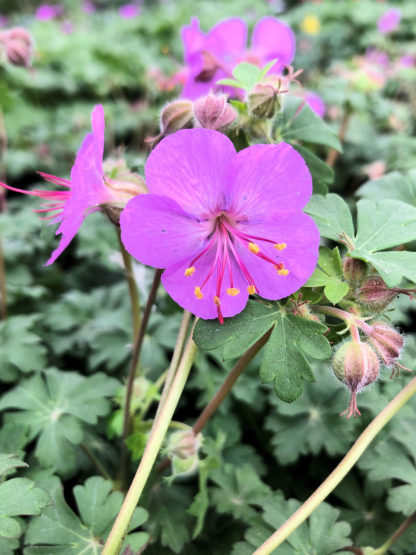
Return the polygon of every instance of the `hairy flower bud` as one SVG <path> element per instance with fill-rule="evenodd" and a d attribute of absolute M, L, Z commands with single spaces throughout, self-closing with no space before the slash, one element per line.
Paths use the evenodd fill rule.
<path fill-rule="evenodd" d="M 248 106 L 251 113 L 260 118 L 270 118 L 274 115 L 276 106 L 280 105 L 278 96 L 280 87 L 280 80 L 271 80 L 267 82 L 257 83 L 249 93 L 248 96 Z"/>
<path fill-rule="evenodd" d="M 195 118 L 199 127 L 221 131 L 225 130 L 237 117 L 237 113 L 232 106 L 228 104 L 226 95 L 215 95 L 211 93 L 196 100 L 193 106 Z"/>
<path fill-rule="evenodd" d="M 15 27 L 0 33 L 0 42 L 4 43 L 5 53 L 7 60 L 12 64 L 18 66 L 30 67 L 32 58 L 33 44 L 33 40 L 31 35 L 24 27 Z"/>
<path fill-rule="evenodd" d="M 377 378 L 379 371 L 379 360 L 374 350 L 368 344 L 356 341 L 350 341 L 343 344 L 334 355 L 332 365 L 335 376 L 347 386 L 351 393 L 351 398 L 349 408 L 341 414 L 347 413 L 348 419 L 356 414 L 360 415 L 356 401 L 356 393 L 372 382 Z"/>
<path fill-rule="evenodd" d="M 404 338 L 400 333 L 387 323 L 382 321 L 375 321 L 371 326 L 372 332 L 368 334 L 368 340 L 379 356 L 383 364 L 392 369 L 392 378 L 396 371 L 398 376 L 400 369 L 411 371 L 397 362 L 401 354 L 404 343 Z"/>
<path fill-rule="evenodd" d="M 345 257 L 343 261 L 343 273 L 345 278 L 350 284 L 357 285 L 363 280 L 366 275 L 367 271 L 367 265 L 364 261 L 357 259 L 349 257 Z"/>
<path fill-rule="evenodd" d="M 145 181 L 141 176 L 130 171 L 124 159 L 123 158 L 115 159 L 110 158 L 103 163 L 104 177 L 103 176 L 104 185 L 112 192 L 112 201 L 102 205 L 102 209 L 114 225 L 119 225 L 120 214 L 129 200 L 139 194 L 147 193 L 148 191 Z"/>
<path fill-rule="evenodd" d="M 173 471 L 174 475 L 191 473 L 197 468 L 198 462 L 198 453 L 202 443 L 202 435 L 200 434 L 195 435 L 191 427 L 187 430 L 182 430 L 174 432 L 170 434 L 166 450 L 167 455 L 171 458 Z"/>
<path fill-rule="evenodd" d="M 357 300 L 369 310 L 373 312 L 379 312 L 386 308 L 395 297 L 397 296 L 398 292 L 396 289 L 390 289 L 381 277 L 375 275 L 373 276 L 368 276 L 364 278 L 357 292 Z"/>
<path fill-rule="evenodd" d="M 182 99 L 180 100 L 176 100 L 166 105 L 162 110 L 160 122 L 161 134 L 164 136 L 175 132 L 182 129 L 191 128 L 193 125 L 193 103 L 189 100 Z"/>

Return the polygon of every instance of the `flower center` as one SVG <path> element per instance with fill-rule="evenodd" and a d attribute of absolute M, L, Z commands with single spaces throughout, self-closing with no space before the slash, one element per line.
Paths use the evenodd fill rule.
<path fill-rule="evenodd" d="M 212 276 L 216 273 L 216 286 L 213 301 L 217 308 L 218 317 L 221 324 L 224 322 L 221 310 L 221 292 L 223 288 L 223 283 L 228 281 L 225 293 L 232 297 L 237 296 L 241 291 L 234 286 L 233 266 L 232 261 L 236 264 L 248 285 L 247 290 L 250 295 L 261 293 L 247 266 L 242 259 L 236 247 L 237 245 L 241 245 L 255 257 L 273 265 L 277 276 L 289 276 L 289 271 L 282 262 L 275 260 L 264 253 L 258 243 L 272 244 L 279 253 L 288 246 L 283 242 L 278 242 L 269 238 L 251 235 L 242 231 L 237 228 L 238 223 L 233 220 L 226 212 L 222 211 L 212 219 L 213 225 L 206 244 L 185 270 L 184 274 L 187 278 L 198 271 L 198 261 L 211 250 L 214 254 L 213 261 L 205 277 L 201 278 L 200 285 L 194 288 L 194 295 L 199 299 L 204 298 L 203 290 Z"/>

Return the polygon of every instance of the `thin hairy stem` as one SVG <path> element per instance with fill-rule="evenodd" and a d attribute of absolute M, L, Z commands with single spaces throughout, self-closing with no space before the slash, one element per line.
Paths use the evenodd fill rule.
<path fill-rule="evenodd" d="M 88 447 L 85 443 L 80 443 L 80 447 L 82 450 L 87 456 L 96 468 L 102 477 L 104 477 L 106 480 L 113 481 L 111 477 L 97 458 Z"/>
<path fill-rule="evenodd" d="M 416 392 L 416 376 L 378 415 L 369 425 L 359 437 L 346 455 L 334 470 L 321 485 L 286 522 L 255 551 L 253 555 L 267 555 L 271 553 L 279 546 L 297 529 L 337 486 L 352 468 L 375 437 L 399 410 Z"/>
<path fill-rule="evenodd" d="M 272 330 L 269 330 L 243 354 L 229 373 L 218 391 L 204 409 L 193 426 L 193 431 L 195 435 L 201 432 L 209 420 L 227 396 L 231 389 L 247 366 L 269 339 Z M 169 458 L 165 458 L 157 467 L 157 471 L 161 473 L 169 466 L 170 460 Z"/>
<path fill-rule="evenodd" d="M 147 302 L 144 311 L 140 326 L 134 346 L 132 358 L 128 378 L 126 390 L 126 395 L 124 407 L 123 421 L 122 450 L 120 470 L 121 481 L 123 482 L 127 464 L 127 453 L 126 440 L 129 435 L 131 426 L 131 420 L 130 409 L 134 383 L 137 373 L 137 368 L 140 357 L 142 346 L 151 312 L 152 307 L 154 303 L 162 274 L 162 270 L 158 269 L 155 272 L 153 281 Z"/>
<path fill-rule="evenodd" d="M 390 548 L 399 538 L 416 519 L 416 511 L 410 515 L 399 527 L 390 537 L 384 544 L 375 550 L 373 555 L 384 555 L 388 553 Z"/>
<path fill-rule="evenodd" d="M 3 320 L 7 317 L 7 300 L 6 279 L 6 275 L 4 259 L 3 250 L 3 243 L 0 235 L 0 319 Z"/>
<path fill-rule="evenodd" d="M 134 276 L 134 272 L 131 257 L 125 248 L 122 242 L 120 228 L 116 227 L 120 250 L 122 256 L 128 287 L 132 312 L 133 326 L 133 340 L 135 340 L 138 336 L 141 320 L 141 312 L 139 292 L 137 286 Z"/>
<path fill-rule="evenodd" d="M 183 355 L 163 406 L 158 417 L 154 422 L 138 469 L 102 552 L 102 555 L 115 555 L 119 554 L 133 514 L 147 481 L 161 447 L 167 431 L 187 380 L 197 349 L 195 344 L 190 336 L 185 347 Z"/>

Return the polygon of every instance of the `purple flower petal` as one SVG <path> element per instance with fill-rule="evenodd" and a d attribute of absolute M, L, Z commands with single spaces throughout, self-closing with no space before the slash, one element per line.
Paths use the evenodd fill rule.
<path fill-rule="evenodd" d="M 207 230 L 192 216 L 187 213 L 173 200 L 164 196 L 147 194 L 136 196 L 130 200 L 121 214 L 120 223 L 123 243 L 128 252 L 143 263 L 158 268 L 166 268 L 180 260 L 197 253 L 203 248 Z"/>
<path fill-rule="evenodd" d="M 252 40 L 251 52 L 258 56 L 263 65 L 277 57 L 278 61 L 271 70 L 271 73 L 276 73 L 282 70 L 283 67 L 290 64 L 294 58 L 296 47 L 296 41 L 294 33 L 288 25 L 281 21 L 272 17 L 267 17 L 260 20 L 256 25 L 253 31 Z"/>
<path fill-rule="evenodd" d="M 237 219 L 263 220 L 277 213 L 288 211 L 300 211 L 308 201 L 312 193 L 312 180 L 308 169 L 302 157 L 288 144 L 283 142 L 277 145 L 257 144 L 243 150 L 238 153 L 233 165 L 233 181 L 230 185 L 228 208 L 232 210 Z"/>
<path fill-rule="evenodd" d="M 231 18 L 220 22 L 211 29 L 207 36 L 206 42 L 204 46 L 208 51 L 212 53 L 231 71 L 235 64 L 246 48 L 247 40 L 247 27 L 244 21 L 238 18 Z"/>
<path fill-rule="evenodd" d="M 66 205 L 66 215 L 56 231 L 55 235 L 61 234 L 62 236 L 58 247 L 53 252 L 50 258 L 44 265 L 47 266 L 52 264 L 70 243 L 78 231 L 84 219 L 83 213 L 76 210 L 69 210 Z"/>
<path fill-rule="evenodd" d="M 256 244 L 260 247 L 260 252 L 268 257 L 277 264 L 283 263 L 284 268 L 288 270 L 288 275 L 280 275 L 272 263 L 262 259 L 245 248 L 241 243 L 237 244 L 237 250 L 242 260 L 253 279 L 258 294 L 263 297 L 274 300 L 286 297 L 299 289 L 307 280 L 314 271 L 318 258 L 320 235 L 315 223 L 311 217 L 301 212 L 278 214 L 271 220 L 255 223 L 250 222 L 239 228 L 244 232 L 254 236 L 260 236 L 281 244 L 287 245 L 281 250 L 276 250 L 272 243 L 257 240 Z"/>
<path fill-rule="evenodd" d="M 189 257 L 167 268 L 162 277 L 162 282 L 169 295 L 183 308 L 204 319 L 218 318 L 218 308 L 214 300 L 217 295 L 217 267 L 201 290 L 203 298 L 198 298 L 195 294 L 195 288 L 201 286 L 212 268 L 215 257 L 215 249 L 210 249 L 198 262 L 195 272 L 191 275 L 185 275 L 185 271 L 191 264 L 193 257 Z M 233 286 L 240 291 L 234 296 L 227 294 L 226 290 L 230 287 L 227 270 L 226 274 L 227 278 L 223 280 L 220 290 L 221 310 L 223 317 L 230 317 L 242 311 L 246 304 L 248 297 L 246 281 L 235 261 L 230 260 L 233 279 Z"/>
<path fill-rule="evenodd" d="M 103 175 L 102 163 L 104 151 L 104 143 L 105 127 L 104 110 L 102 105 L 96 105 L 93 110 L 91 116 L 91 124 L 95 142 L 95 147 L 96 163 L 97 169 Z"/>
<path fill-rule="evenodd" d="M 226 136 L 216 131 L 205 129 L 180 130 L 164 139 L 151 153 L 147 161 L 145 170 L 147 186 L 151 194 L 164 195 L 177 201 L 185 211 L 203 218 L 206 214 L 222 207 L 230 164 L 231 160 L 236 157 L 234 146 Z"/>
<path fill-rule="evenodd" d="M 400 9 L 393 8 L 386 11 L 379 19 L 377 23 L 378 30 L 383 34 L 387 34 L 397 29 L 399 25 L 401 18 L 402 13 Z"/>
<path fill-rule="evenodd" d="M 311 91 L 307 91 L 304 96 L 304 98 L 309 107 L 320 117 L 323 118 L 326 111 L 326 107 L 324 102 L 321 96 L 316 93 Z"/>

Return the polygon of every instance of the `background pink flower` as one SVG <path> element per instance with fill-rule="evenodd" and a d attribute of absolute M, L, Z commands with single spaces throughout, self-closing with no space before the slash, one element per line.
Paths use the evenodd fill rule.
<path fill-rule="evenodd" d="M 401 17 L 401 9 L 393 8 L 386 11 L 379 19 L 377 23 L 377 27 L 379 31 L 383 34 L 387 34 L 394 31 L 398 28 Z"/>
<path fill-rule="evenodd" d="M 198 18 L 193 18 L 190 25 L 182 28 L 182 38 L 184 46 L 184 60 L 187 67 L 187 78 L 181 96 L 191 99 L 206 95 L 212 90 L 224 90 L 224 87 L 217 86 L 216 82 L 221 79 L 230 76 L 233 68 L 240 62 L 245 61 L 261 66 L 274 59 L 279 59 L 269 72 L 273 74 L 281 72 L 284 66 L 290 64 L 294 57 L 295 51 L 295 37 L 293 31 L 285 23 L 272 17 L 267 17 L 260 20 L 255 26 L 252 36 L 251 47 L 247 50 L 247 27 L 244 21 L 238 18 L 231 18 L 218 23 L 206 34 L 200 30 Z M 236 94 L 235 89 L 227 89 L 232 96 Z"/>

